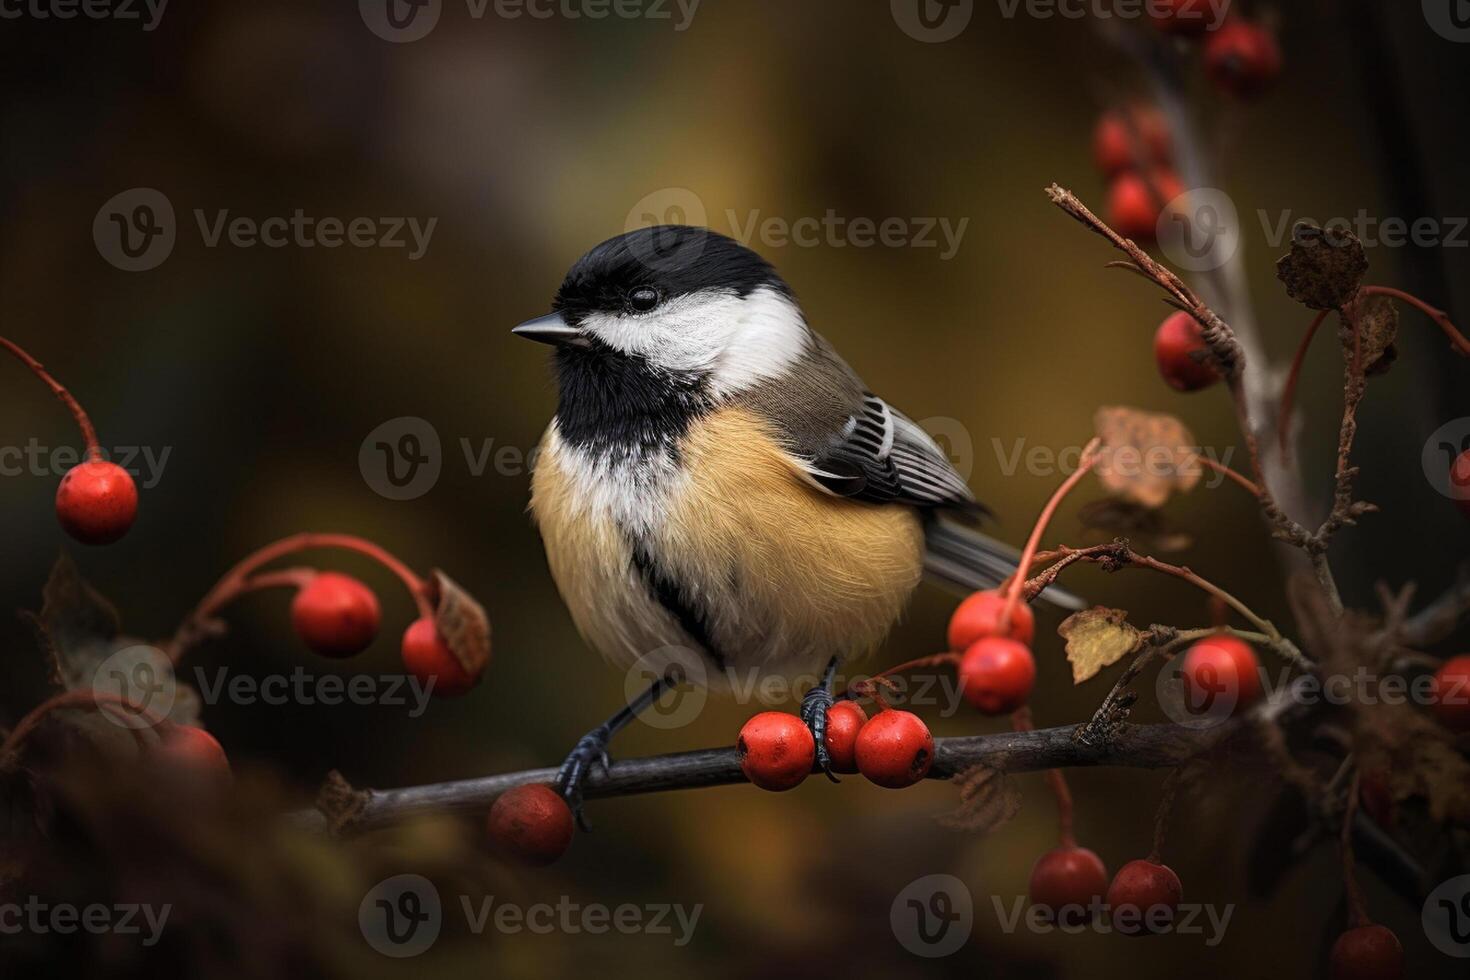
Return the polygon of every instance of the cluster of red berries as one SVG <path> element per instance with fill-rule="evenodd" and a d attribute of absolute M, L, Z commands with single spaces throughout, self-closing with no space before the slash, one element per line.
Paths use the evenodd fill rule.
<path fill-rule="evenodd" d="M 1172 137 L 1163 115 L 1155 106 L 1136 104 L 1106 112 L 1099 120 L 1094 132 L 1093 147 L 1096 164 L 1108 181 L 1107 210 L 1110 223 L 1121 235 L 1143 243 L 1156 240 L 1158 222 L 1165 206 L 1186 190 L 1173 168 Z"/>
<path fill-rule="evenodd" d="M 379 602 L 374 591 L 353 576 L 335 572 L 322 572 L 313 576 L 296 594 L 291 609 L 293 627 L 302 640 L 315 652 L 333 658 L 351 657 L 365 650 L 377 636 L 381 621 Z M 405 669 L 423 684 L 433 683 L 432 693 L 442 696 L 455 696 L 470 690 L 479 680 L 478 676 L 465 670 L 444 640 L 432 618 L 424 617 L 413 622 L 402 635 L 401 652 Z"/>
<path fill-rule="evenodd" d="M 1216 0 L 1160 0 L 1153 15 L 1154 25 L 1163 33 L 1200 42 L 1203 65 L 1206 75 L 1217 88 L 1230 95 L 1244 99 L 1258 97 L 1281 75 L 1282 55 L 1275 36 L 1262 24 L 1231 14 L 1221 23 L 1217 21 Z"/>
<path fill-rule="evenodd" d="M 1028 605 L 1018 602 L 1003 628 L 1001 621 L 1008 603 L 1001 590 L 983 590 L 970 595 L 955 610 L 948 627 L 949 649 L 962 654 L 959 669 L 960 690 L 965 699 L 984 714 L 994 716 L 1010 714 L 1027 704 L 1036 676 L 1036 665 L 1030 649 L 1035 629 L 1034 615 Z"/>
<path fill-rule="evenodd" d="M 1033 867 L 1029 885 L 1029 901 L 1052 920 L 1063 926 L 1079 926 L 1089 922 L 1096 909 L 1107 908 L 1116 931 L 1132 935 L 1163 932 L 1171 925 L 1182 901 L 1182 887 L 1179 877 L 1172 869 L 1152 859 L 1134 860 L 1123 866 L 1110 881 L 1104 864 L 1095 852 L 1072 843 L 1067 843 L 1042 855 Z"/>
<path fill-rule="evenodd" d="M 889 788 L 905 788 L 925 778 L 933 762 L 934 740 L 925 722 L 911 712 L 886 707 L 870 719 L 862 707 L 853 701 L 843 699 L 829 708 L 825 741 L 834 772 L 849 774 L 860 773 L 877 785 Z M 772 791 L 786 791 L 800 784 L 813 769 L 816 755 L 815 740 L 804 722 L 795 715 L 770 710 L 751 717 L 740 730 L 737 745 L 742 771 L 755 786 Z"/>

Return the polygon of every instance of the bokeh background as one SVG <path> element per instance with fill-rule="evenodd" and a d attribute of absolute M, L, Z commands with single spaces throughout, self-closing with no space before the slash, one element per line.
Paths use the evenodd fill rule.
<path fill-rule="evenodd" d="M 926 44 L 905 33 L 885 2 L 702 2 L 684 31 L 678 6 L 665 18 L 481 17 L 448 0 L 432 33 L 410 44 L 383 41 L 349 0 L 170 4 L 154 31 L 122 20 L 14 18 L 0 21 L 0 325 L 78 393 L 106 444 L 170 454 L 130 536 L 108 549 L 80 549 L 56 527 L 50 474 L 0 479 L 0 608 L 37 609 L 48 566 L 66 550 L 140 637 L 165 637 L 224 569 L 255 547 L 296 530 L 347 530 L 376 540 L 416 568 L 442 567 L 483 601 L 494 622 L 495 660 L 478 690 L 411 718 L 402 707 L 209 705 L 204 717 L 241 772 L 257 772 L 286 803 L 306 804 L 331 768 L 362 786 L 392 787 L 550 764 L 623 697 L 623 678 L 585 649 L 559 601 L 526 513 L 529 453 L 555 407 L 545 351 L 512 339 L 509 327 L 544 311 L 569 262 L 675 188 L 693 193 L 715 229 L 820 216 L 967 221 L 958 249 L 750 243 L 780 267 L 810 316 L 874 388 L 914 417 L 958 419 L 975 447 L 971 482 L 1000 518 L 996 533 L 1018 543 L 1057 476 L 1003 469 L 1017 445 L 1059 450 L 1086 442 L 1098 404 L 1176 412 L 1208 447 L 1235 447 L 1239 438 L 1222 391 L 1180 396 L 1158 380 L 1149 341 L 1165 309 L 1143 282 L 1102 270 L 1108 249 L 1048 205 L 1041 188 L 1054 180 L 1099 203 L 1105 190 L 1089 154 L 1091 126 L 1103 105 L 1144 87 L 1140 74 L 1086 19 L 1011 17 L 985 2 L 955 40 Z M 956 795 L 942 783 L 893 794 L 854 778 L 771 796 L 745 786 L 593 803 L 594 826 L 552 870 L 496 878 L 507 900 L 702 904 L 692 943 L 652 935 L 452 935 L 403 965 L 354 948 L 332 961 L 359 976 L 682 972 L 1127 977 L 1314 975 L 1339 920 L 1340 885 L 1331 849 L 1318 848 L 1269 895 L 1250 895 L 1244 868 L 1269 776 L 1222 784 L 1185 807 L 1167 854 L 1194 900 L 1238 905 L 1224 940 L 1005 934 L 989 901 L 1023 895 L 1031 861 L 1055 842 L 1054 807 L 1039 776 L 1023 778 L 1023 814 L 993 837 L 965 836 L 935 826 Z M 1319 0 L 1276 10 L 1286 62 L 1279 86 L 1256 104 L 1229 103 L 1198 79 L 1190 96 L 1242 216 L 1254 310 L 1273 358 L 1288 358 L 1308 319 L 1274 281 L 1274 250 L 1257 215 L 1450 217 L 1470 214 L 1465 130 L 1457 124 L 1470 50 L 1431 31 L 1418 4 Z M 1384 509 L 1333 546 L 1348 603 L 1374 607 L 1373 583 L 1417 581 L 1426 597 L 1450 584 L 1470 533 L 1421 472 L 1423 442 L 1445 421 L 1470 414 L 1466 369 L 1425 321 L 1406 311 L 1398 367 L 1371 388 L 1361 430 L 1362 494 Z M 292 636 L 283 595 L 256 595 L 229 610 L 230 633 L 192 656 L 206 670 L 392 673 L 410 602 L 379 569 L 350 557 L 323 555 L 320 563 L 365 576 L 383 597 L 385 631 L 371 651 L 345 664 L 313 659 Z M 1166 516 L 1194 540 L 1180 558 L 1280 622 L 1290 622 L 1279 565 L 1249 499 L 1229 485 L 1172 501 Z M 193 211 L 261 219 L 302 209 L 309 216 L 437 219 L 428 249 L 206 246 Z M 1074 773 L 1080 837 L 1114 867 L 1147 851 L 1160 774 L 1109 769 Z M 907 953 L 889 929 L 889 904 L 908 882 L 935 871 L 959 875 L 977 898 L 974 937 L 960 954 L 930 962 Z M 443 440 L 443 474 L 430 492 L 409 502 L 381 497 L 359 470 L 359 447 L 372 429 L 402 415 L 427 419 Z M 136 186 L 161 190 L 177 213 L 177 245 L 157 269 L 121 272 L 100 255 L 92 225 L 104 201 Z M 1460 248 L 1370 248 L 1371 281 L 1401 285 L 1470 320 L 1470 251 Z M 1071 582 L 1091 600 L 1132 610 L 1134 621 L 1199 625 L 1209 617 L 1197 594 L 1173 580 L 1081 569 Z M 0 444 L 75 446 L 70 419 L 18 365 L 0 366 Z M 1327 489 L 1341 383 L 1329 340 L 1310 359 L 1300 398 L 1307 417 L 1301 458 L 1310 485 Z M 1037 724 L 1076 723 L 1096 707 L 1109 679 L 1074 689 L 1050 615 L 1042 616 Z M 46 695 L 45 665 L 24 622 L 0 616 L 0 711 L 9 723 Z M 614 748 L 627 756 L 729 743 L 752 706 L 712 702 L 693 725 L 670 733 L 635 724 Z M 926 586 L 878 662 L 938 651 L 954 596 Z M 1405 938 L 1414 977 L 1460 975 L 1424 941 L 1417 914 L 1368 878 L 1373 912 Z M 1001 729 L 965 712 L 932 721 L 938 735 Z M 476 475 L 461 443 L 512 451 Z M 1064 509 L 1051 540 L 1080 541 L 1075 501 Z M 247 974 L 250 958 L 219 957 L 213 972 Z M 251 914 L 291 918 L 290 897 Z"/>

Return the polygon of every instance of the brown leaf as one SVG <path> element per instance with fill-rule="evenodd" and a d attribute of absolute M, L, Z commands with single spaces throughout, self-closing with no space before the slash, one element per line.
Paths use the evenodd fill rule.
<path fill-rule="evenodd" d="M 1361 346 L 1360 357 L 1367 374 L 1384 374 L 1398 356 L 1395 346 L 1399 324 L 1399 314 L 1393 301 L 1387 296 L 1370 295 L 1347 307 L 1347 316 L 1340 316 L 1339 336 L 1345 360 L 1350 364 L 1354 355 L 1352 324 L 1356 323 Z"/>
<path fill-rule="evenodd" d="M 1166 414 L 1156 414 L 1119 406 L 1103 406 L 1095 412 L 1095 428 L 1103 443 L 1096 468 L 1098 478 L 1109 492 L 1145 507 L 1161 507 L 1175 490 L 1186 492 L 1201 480 L 1202 468 L 1197 458 L 1198 446 L 1191 432 L 1178 419 Z"/>
<path fill-rule="evenodd" d="M 991 833 L 1011 820 L 1020 811 L 1021 795 L 1003 772 L 986 766 L 976 766 L 956 774 L 952 781 L 960 790 L 960 806 L 955 811 L 940 818 L 940 824 L 948 828 L 980 833 Z"/>
<path fill-rule="evenodd" d="M 1291 298 L 1314 310 L 1339 309 L 1356 295 L 1369 265 L 1361 242 L 1351 231 L 1336 228 L 1326 231 L 1312 222 L 1298 222 L 1293 229 L 1290 252 L 1277 261 L 1277 274 Z"/>
<path fill-rule="evenodd" d="M 1085 503 L 1079 508 L 1078 519 L 1085 530 L 1103 532 L 1104 540 L 1125 537 L 1143 545 L 1143 550 L 1153 553 L 1179 552 L 1188 549 L 1194 541 L 1191 535 L 1168 524 L 1161 512 L 1118 497 L 1105 497 Z"/>
<path fill-rule="evenodd" d="M 471 675 L 478 676 L 489 661 L 491 653 L 491 624 L 483 607 L 466 591 L 441 571 L 435 568 L 432 573 L 436 603 L 435 622 L 439 633 L 460 665 Z"/>
<path fill-rule="evenodd" d="M 1435 823 L 1463 825 L 1470 821 L 1470 761 L 1457 750 L 1453 734 L 1411 706 L 1378 704 L 1362 708 L 1361 729 L 1365 744 L 1360 753 L 1364 770 L 1386 771 L 1392 796 L 1398 803 L 1422 799 Z"/>
<path fill-rule="evenodd" d="M 1127 611 L 1098 606 L 1072 614 L 1058 626 L 1058 634 L 1066 640 L 1067 659 L 1072 665 L 1075 684 L 1081 684 L 1137 649 L 1140 644 L 1140 632 L 1126 621 Z"/>

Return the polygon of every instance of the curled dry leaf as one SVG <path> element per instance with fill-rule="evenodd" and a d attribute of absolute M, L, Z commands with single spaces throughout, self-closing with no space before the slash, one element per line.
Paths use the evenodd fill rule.
<path fill-rule="evenodd" d="M 1103 406 L 1095 414 L 1095 428 L 1102 441 L 1096 471 L 1099 479 L 1108 491 L 1124 499 L 1149 508 L 1161 507 L 1175 490 L 1186 492 L 1198 484 L 1202 474 L 1196 441 L 1189 429 L 1175 417 L 1118 406 Z"/>
<path fill-rule="evenodd" d="M 1395 343 L 1398 334 L 1399 316 L 1397 308 L 1389 297 L 1378 295 L 1368 295 L 1351 304 L 1340 318 L 1339 337 L 1345 360 L 1351 364 L 1354 350 L 1353 326 L 1355 322 L 1359 336 L 1361 362 L 1367 374 L 1384 374 L 1397 358 Z"/>
<path fill-rule="evenodd" d="M 1388 772 L 1389 787 L 1395 802 L 1422 801 L 1434 822 L 1464 826 L 1470 819 L 1470 762 L 1457 748 L 1453 734 L 1409 705 L 1378 704 L 1359 708 L 1359 746 L 1362 769 Z"/>
<path fill-rule="evenodd" d="M 953 829 L 981 833 L 993 832 L 1011 820 L 1020 811 L 1021 795 L 1004 773 L 996 769 L 984 766 L 977 766 L 958 773 L 952 780 L 960 791 L 960 806 L 953 812 L 939 818 L 940 825 Z"/>
<path fill-rule="evenodd" d="M 466 591 L 441 571 L 435 568 L 432 573 L 433 597 L 436 605 L 435 622 L 439 633 L 460 665 L 470 674 L 478 676 L 489 661 L 491 653 L 491 624 L 483 607 Z"/>
<path fill-rule="evenodd" d="M 1106 497 L 1088 502 L 1079 508 L 1078 519 L 1084 529 L 1103 533 L 1102 541 L 1121 537 L 1129 538 L 1136 543 L 1143 543 L 1143 550 L 1153 553 L 1168 553 L 1186 550 L 1194 543 L 1191 535 L 1170 525 L 1160 511 L 1118 497 Z"/>
<path fill-rule="evenodd" d="M 1314 310 L 1338 309 L 1352 300 L 1357 293 L 1368 267 L 1362 242 L 1346 228 L 1325 230 L 1312 222 L 1298 222 L 1293 229 L 1290 252 L 1277 261 L 1277 274 L 1291 298 Z"/>
<path fill-rule="evenodd" d="M 1066 655 L 1073 668 L 1074 684 L 1080 684 L 1094 677 L 1102 670 L 1138 649 L 1142 638 L 1140 632 L 1126 621 L 1127 611 L 1098 606 L 1072 614 L 1058 626 L 1058 634 L 1066 640 Z"/>

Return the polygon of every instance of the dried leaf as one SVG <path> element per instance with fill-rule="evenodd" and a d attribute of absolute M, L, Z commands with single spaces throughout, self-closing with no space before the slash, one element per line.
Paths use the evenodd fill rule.
<path fill-rule="evenodd" d="M 941 825 L 953 829 L 982 833 L 993 832 L 1011 820 L 1020 811 L 1021 795 L 1004 773 L 996 769 L 984 766 L 977 766 L 956 774 L 952 781 L 960 790 L 960 806 L 955 811 L 938 819 Z"/>
<path fill-rule="evenodd" d="M 1384 374 L 1398 356 L 1395 346 L 1399 324 L 1399 314 L 1392 300 L 1387 296 L 1370 295 L 1349 307 L 1350 316 L 1340 316 L 1339 337 L 1345 360 L 1350 364 L 1354 355 L 1352 324 L 1356 322 L 1361 346 L 1360 355 L 1366 374 Z"/>
<path fill-rule="evenodd" d="M 1202 469 L 1197 457 L 1198 446 L 1191 432 L 1177 419 L 1170 415 L 1150 413 L 1126 407 L 1103 406 L 1095 414 L 1095 429 L 1103 441 L 1096 470 L 1099 479 L 1109 492 L 1145 507 L 1161 507 L 1175 490 L 1187 492 L 1201 480 Z"/>
<path fill-rule="evenodd" d="M 1072 665 L 1075 684 L 1080 684 L 1094 677 L 1102 670 L 1138 649 L 1141 639 L 1139 631 L 1126 621 L 1127 611 L 1098 606 L 1072 614 L 1058 626 L 1058 634 L 1066 640 L 1067 659 Z"/>
<path fill-rule="evenodd" d="M 1457 749 L 1453 734 L 1411 706 L 1379 704 L 1361 709 L 1363 744 L 1360 753 L 1363 770 L 1386 772 L 1394 800 L 1401 803 L 1411 800 L 1424 800 L 1430 816 L 1437 823 L 1463 825 L 1470 821 L 1470 761 Z"/>
<path fill-rule="evenodd" d="M 435 622 L 439 633 L 460 665 L 473 676 L 478 676 L 487 664 L 491 654 L 491 624 L 483 607 L 466 591 L 441 571 L 435 568 L 432 573 L 436 603 Z"/>
<path fill-rule="evenodd" d="M 1298 222 L 1293 229 L 1290 252 L 1277 261 L 1277 274 L 1291 298 L 1314 310 L 1339 309 L 1356 295 L 1369 265 L 1361 241 L 1347 229 L 1334 229 L 1327 231 L 1312 222 Z"/>

